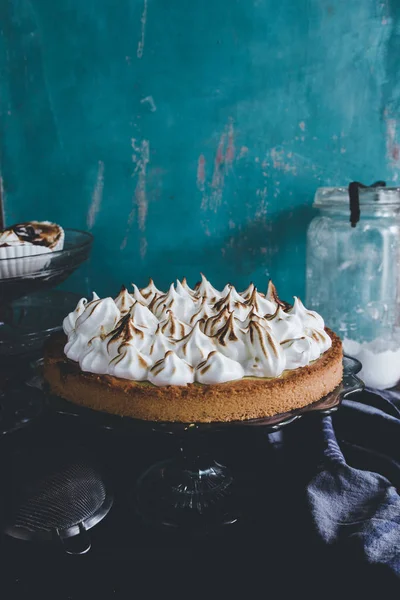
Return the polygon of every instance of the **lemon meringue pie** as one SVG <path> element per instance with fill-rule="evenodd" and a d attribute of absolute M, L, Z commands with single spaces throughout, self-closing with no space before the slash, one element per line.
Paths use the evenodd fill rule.
<path fill-rule="evenodd" d="M 63 324 L 64 334 L 51 339 L 45 350 L 44 375 L 52 392 L 70 401 L 98 410 L 145 420 L 191 422 L 246 420 L 287 412 L 317 401 L 335 388 L 342 380 L 342 346 L 339 338 L 325 326 L 323 318 L 316 312 L 306 309 L 298 297 L 291 306 L 280 300 L 274 285 L 270 282 L 265 293 L 259 292 L 253 284 L 241 293 L 228 283 L 220 292 L 203 275 L 201 280 L 192 290 L 185 279 L 172 284 L 165 293 L 157 289 L 152 280 L 141 290 L 134 284 L 130 293 L 124 286 L 116 298 L 100 298 L 94 293 L 92 300 L 81 299 L 74 311 L 65 317 Z"/>

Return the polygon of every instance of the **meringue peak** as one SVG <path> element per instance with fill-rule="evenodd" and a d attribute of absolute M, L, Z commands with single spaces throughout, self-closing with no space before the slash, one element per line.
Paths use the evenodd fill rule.
<path fill-rule="evenodd" d="M 244 377 L 244 370 L 240 363 L 225 356 L 217 351 L 211 351 L 205 360 L 198 365 L 195 372 L 195 377 L 196 381 L 203 384 L 218 383 L 223 383 L 240 379 Z"/>
<path fill-rule="evenodd" d="M 250 353 L 252 357 L 244 366 L 246 375 L 258 377 L 279 377 L 285 369 L 286 363 L 286 357 L 284 352 L 280 345 L 270 332 L 265 329 L 258 322 L 251 322 L 248 329 L 250 340 Z"/>
<path fill-rule="evenodd" d="M 325 326 L 323 318 L 317 313 L 314 311 L 306 309 L 302 302 L 298 297 L 294 297 L 294 303 L 292 307 L 287 310 L 287 314 L 300 318 L 304 323 L 305 327 L 313 328 L 324 329 Z"/>
<path fill-rule="evenodd" d="M 196 322 L 200 320 L 206 321 L 211 317 L 215 316 L 215 313 L 210 305 L 207 301 L 206 296 L 201 299 L 199 310 L 195 313 L 194 313 L 189 322 L 190 326 L 194 326 Z"/>
<path fill-rule="evenodd" d="M 153 281 L 150 277 L 148 285 L 144 288 L 139 289 L 140 293 L 145 300 L 146 304 L 150 304 L 153 299 L 157 296 L 161 296 L 163 293 L 159 290 L 156 287 Z"/>
<path fill-rule="evenodd" d="M 202 321 L 200 319 L 195 325 L 191 331 L 183 338 L 178 343 L 178 355 L 194 367 L 200 362 L 205 359 L 209 352 L 215 349 L 215 344 L 212 338 L 211 338 L 202 332 L 200 326 Z"/>
<path fill-rule="evenodd" d="M 178 294 L 174 287 L 172 283 L 167 293 L 161 296 L 154 298 L 149 307 L 156 317 L 161 318 L 166 309 L 172 309 L 175 315 L 183 321 L 187 322 L 197 309 L 197 304 L 191 296 L 185 291 L 183 295 Z"/>
<path fill-rule="evenodd" d="M 166 311 L 166 318 L 159 323 L 162 332 L 165 336 L 170 337 L 176 339 L 180 339 L 184 337 L 188 332 L 190 328 L 187 324 L 179 320 L 174 314 L 172 310 L 168 309 Z"/>
<path fill-rule="evenodd" d="M 131 306 L 136 302 L 128 292 L 127 288 L 123 285 L 118 296 L 114 300 L 117 307 L 120 311 L 121 315 L 122 316 L 128 313 Z"/>
<path fill-rule="evenodd" d="M 229 317 L 231 313 L 227 307 L 223 307 L 216 315 L 207 319 L 204 325 L 204 333 L 210 336 L 215 335 L 218 331 L 220 329 L 224 326 Z"/>
<path fill-rule="evenodd" d="M 149 329 L 150 331 L 154 332 L 158 326 L 158 319 L 154 315 L 149 309 L 148 307 L 137 301 L 131 306 L 129 313 L 133 320 L 133 321 L 137 326 Z"/>
<path fill-rule="evenodd" d="M 192 296 L 188 290 L 189 289 L 185 289 L 185 288 L 179 280 L 176 280 L 176 286 L 175 284 L 176 289 L 176 293 L 182 296 L 182 297 L 186 297 L 190 299 L 192 299 Z"/>
<path fill-rule="evenodd" d="M 186 276 L 185 278 L 184 276 L 181 282 L 182 287 L 188 292 L 191 296 L 196 297 L 196 294 L 197 295 L 195 290 L 190 288 L 187 282 Z"/>
<path fill-rule="evenodd" d="M 238 294 L 233 286 L 231 286 L 226 296 L 218 301 L 213 308 L 217 311 L 227 308 L 231 312 L 233 311 L 239 320 L 244 320 L 250 312 L 250 307 L 244 303 L 242 297 Z"/>
<path fill-rule="evenodd" d="M 128 312 L 117 324 L 115 328 L 106 336 L 107 342 L 107 349 L 110 355 L 114 356 L 119 352 L 119 348 L 124 344 L 133 343 L 137 349 L 141 349 L 144 345 L 146 341 L 146 334 L 144 330 L 136 326 L 130 314 Z"/>
<path fill-rule="evenodd" d="M 202 297 L 206 297 L 210 303 L 214 303 L 222 297 L 222 293 L 212 286 L 203 273 L 200 273 L 201 277 L 201 281 L 196 284 L 194 290 L 198 296 Z"/>
<path fill-rule="evenodd" d="M 245 301 L 249 300 L 255 288 L 254 284 L 251 282 L 249 286 L 242 292 L 240 292 L 240 295 L 243 299 Z"/>
<path fill-rule="evenodd" d="M 265 297 L 266 299 L 275 304 L 282 307 L 283 308 L 289 308 L 289 304 L 281 300 L 280 299 L 278 295 L 277 290 L 271 279 L 270 278 L 268 285 L 267 291 Z"/>
<path fill-rule="evenodd" d="M 109 363 L 110 374 L 120 378 L 139 381 L 143 381 L 147 379 L 150 365 L 149 359 L 145 356 L 133 345 L 129 343 L 124 343 L 119 348 L 118 354 Z"/>
<path fill-rule="evenodd" d="M 176 385 L 183 386 L 194 382 L 194 368 L 181 358 L 173 351 L 168 351 L 163 358 L 156 362 L 150 370 L 149 373 L 148 378 L 150 382 L 157 386 L 170 385 Z"/>
<path fill-rule="evenodd" d="M 246 332 L 239 327 L 237 320 L 232 312 L 229 317 L 224 326 L 219 330 L 215 336 L 215 340 L 218 350 L 227 357 L 233 360 L 241 362 L 250 357 L 248 345 L 246 343 Z"/>
<path fill-rule="evenodd" d="M 233 312 L 230 312 L 229 316 L 226 322 L 216 334 L 215 336 L 218 341 L 221 345 L 226 345 L 230 342 L 239 340 L 240 335 L 239 333 L 240 329 L 237 324 L 237 320 L 235 317 Z"/>
<path fill-rule="evenodd" d="M 253 311 L 257 313 L 260 317 L 266 314 L 273 314 L 276 309 L 276 304 L 272 302 L 263 296 L 259 292 L 258 294 L 257 288 L 254 287 L 252 293 L 246 303 L 247 305 L 251 306 Z"/>

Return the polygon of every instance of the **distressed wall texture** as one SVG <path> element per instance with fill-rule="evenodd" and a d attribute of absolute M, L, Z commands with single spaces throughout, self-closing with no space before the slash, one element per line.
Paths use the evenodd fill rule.
<path fill-rule="evenodd" d="M 100 294 L 112 292 L 133 279 L 143 285 L 150 274 L 161 288 L 174 278 L 187 275 L 192 285 L 203 270 L 218 287 L 228 280 L 242 288 L 251 278 L 262 289 L 271 275 L 286 297 L 304 292 L 306 226 L 312 215 L 311 206 L 315 189 L 321 185 L 347 184 L 352 178 L 367 182 L 381 178 L 396 184 L 400 166 L 400 1 L 392 0 L 84 0 L 3 0 L 0 4 L 0 163 L 7 223 L 33 218 L 52 219 L 66 226 L 92 229 L 96 239 L 91 266 L 91 282 Z"/>

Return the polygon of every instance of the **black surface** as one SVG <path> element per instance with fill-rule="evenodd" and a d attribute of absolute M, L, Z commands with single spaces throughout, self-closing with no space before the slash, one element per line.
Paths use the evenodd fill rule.
<path fill-rule="evenodd" d="M 144 469 L 155 461 L 174 455 L 177 450 L 171 437 L 158 434 L 142 436 L 116 436 L 113 432 L 91 429 L 69 422 L 66 428 L 62 418 L 42 421 L 2 439 L 1 456 L 4 461 L 17 448 L 53 448 L 59 444 L 87 446 L 95 454 L 110 478 L 115 494 L 114 506 L 107 518 L 91 531 L 92 548 L 89 554 L 79 558 L 66 556 L 56 547 L 14 540 L 3 536 L 0 542 L 2 573 L 0 589 L 8 590 L 6 598 L 30 597 L 34 594 L 48 594 L 58 600 L 90 597 L 113 598 L 117 594 L 126 594 L 137 587 L 144 572 L 170 573 L 183 571 L 210 569 L 220 574 L 226 567 L 231 573 L 238 569 L 236 577 L 261 569 L 266 576 L 282 577 L 281 590 L 290 589 L 295 585 L 308 585 L 309 590 L 318 589 L 318 582 L 335 571 L 335 580 L 330 586 L 345 586 L 349 580 L 356 582 L 362 573 L 362 584 L 378 585 L 381 578 L 387 586 L 391 577 L 374 569 L 369 569 L 355 558 L 349 562 L 349 557 L 323 546 L 313 534 L 304 494 L 305 484 L 316 468 L 315 462 L 319 454 L 313 434 L 319 416 L 314 415 L 293 424 L 284 434 L 292 439 L 281 452 L 278 444 L 272 445 L 261 430 L 242 430 L 233 434 L 220 434 L 209 441 L 211 451 L 234 470 L 241 482 L 243 514 L 238 524 L 210 536 L 189 536 L 181 533 L 154 529 L 145 525 L 135 513 L 134 490 L 137 478 Z M 285 578 L 288 568 L 291 575 Z"/>
<path fill-rule="evenodd" d="M 312 414 L 292 424 L 284 430 L 267 435 L 262 428 L 237 428 L 207 435 L 206 442 L 209 453 L 231 469 L 237 479 L 241 513 L 238 522 L 209 534 L 174 531 L 149 526 L 136 514 L 135 489 L 139 475 L 154 463 L 175 456 L 179 450 L 179 437 L 160 432 L 116 431 L 101 429 L 76 419 L 44 412 L 27 426 L 0 438 L 0 459 L 4 467 L 16 450 L 27 452 L 32 449 L 51 453 L 56 448 L 86 448 L 96 459 L 107 477 L 116 500 L 108 516 L 91 531 L 92 548 L 88 554 L 78 557 L 68 556 L 57 546 L 16 540 L 4 535 L 0 537 L 0 598 L 51 598 L 55 600 L 77 600 L 83 598 L 153 598 L 157 591 L 169 597 L 179 592 L 189 595 L 203 587 L 209 596 L 215 589 L 212 580 L 216 577 L 222 580 L 224 597 L 240 591 L 248 599 L 279 589 L 280 596 L 307 591 L 307 596 L 336 591 L 346 598 L 352 589 L 373 591 L 398 589 L 397 582 L 390 573 L 364 564 L 361 558 L 323 544 L 314 532 L 306 501 L 305 486 L 317 469 L 321 455 L 319 431 L 320 414 Z M 0 500 L 7 492 L 1 484 L 4 480 L 0 475 Z"/>

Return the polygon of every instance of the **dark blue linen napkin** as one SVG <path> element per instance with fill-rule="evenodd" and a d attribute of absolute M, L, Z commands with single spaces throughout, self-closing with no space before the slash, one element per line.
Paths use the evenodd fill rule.
<path fill-rule="evenodd" d="M 322 419 L 322 456 L 317 472 L 307 485 L 307 499 L 315 528 L 323 541 L 331 545 L 351 547 L 370 564 L 385 566 L 400 578 L 400 391 L 377 392 L 373 390 L 367 390 L 344 401 L 339 411 L 333 416 Z"/>

